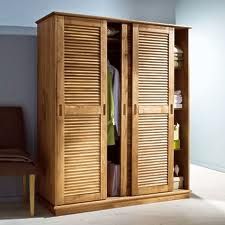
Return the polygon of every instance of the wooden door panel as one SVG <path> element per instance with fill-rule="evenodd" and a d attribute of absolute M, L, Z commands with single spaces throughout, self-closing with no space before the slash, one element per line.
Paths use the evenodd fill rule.
<path fill-rule="evenodd" d="M 65 17 L 64 30 L 64 106 L 63 110 L 64 114 L 64 124 L 63 128 L 64 132 L 64 203 L 72 203 L 105 199 L 106 195 L 106 136 L 107 132 L 106 119 L 106 44 L 107 33 L 106 21 Z"/>
<path fill-rule="evenodd" d="M 173 28 L 161 27 L 155 27 L 144 25 L 140 25 L 134 24 L 133 31 L 133 94 L 132 98 L 133 102 L 132 159 L 132 194 L 134 195 L 155 193 L 160 192 L 164 192 L 172 190 L 173 162 L 172 154 L 173 136 L 173 111 L 172 107 L 173 101 L 173 58 Z"/>
<path fill-rule="evenodd" d="M 155 114 L 144 113 L 139 115 L 138 126 L 138 187 L 144 192 L 148 192 L 151 187 L 151 192 L 155 192 L 153 189 L 156 185 L 158 190 L 159 186 L 163 185 L 167 186 L 168 182 L 168 120 L 168 114 Z M 167 191 L 167 187 L 159 187 L 163 189 L 161 190 Z"/>
<path fill-rule="evenodd" d="M 120 150 L 121 148 L 120 157 L 121 174 L 120 181 L 120 196 L 126 196 L 127 194 L 127 180 L 128 176 L 127 171 L 127 138 L 128 132 L 127 128 L 128 122 L 127 118 L 128 114 L 127 112 L 128 110 L 128 25 L 126 24 L 122 24 L 121 35 L 121 88 L 121 120 L 120 118 L 121 123 L 121 127 Z"/>

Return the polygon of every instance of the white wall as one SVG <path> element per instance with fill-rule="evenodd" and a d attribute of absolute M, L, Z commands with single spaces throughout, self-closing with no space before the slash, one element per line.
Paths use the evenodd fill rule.
<path fill-rule="evenodd" d="M 36 29 L 35 21 L 45 15 L 53 11 L 60 11 L 85 14 L 123 18 L 144 20 L 171 23 L 175 23 L 175 0 L 85 0 L 39 0 L 35 1 L 29 0 L 2 0 L 0 8 L 0 105 L 4 104 L 19 105 L 23 106 L 25 113 L 28 143 L 28 149 L 34 156 L 36 152 L 36 67 L 37 63 L 36 58 Z M 0 198 L 5 197 L 15 197 L 21 195 L 21 191 L 22 183 L 20 178 L 0 178 Z"/>
<path fill-rule="evenodd" d="M 225 172 L 225 87 L 225 1 L 201 0 L 177 0 L 176 15 L 176 22 L 192 26 L 192 29 L 190 33 L 190 74 L 191 78 L 190 83 L 191 107 L 191 160 L 194 163 Z"/>

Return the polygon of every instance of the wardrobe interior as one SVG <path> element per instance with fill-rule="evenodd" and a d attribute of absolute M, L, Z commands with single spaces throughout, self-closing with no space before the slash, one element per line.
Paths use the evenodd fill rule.
<path fill-rule="evenodd" d="M 175 31 L 175 46 L 179 50 L 175 49 L 175 56 L 174 61 L 175 59 L 174 82 L 175 82 L 174 87 L 175 92 L 174 103 L 174 123 L 175 125 L 179 124 L 179 146 L 174 146 L 174 171 L 176 166 L 178 164 L 178 177 L 181 177 L 183 181 L 181 183 L 179 188 L 185 189 L 189 189 L 189 150 L 188 152 L 189 146 L 189 108 L 188 104 L 189 94 L 188 79 L 189 81 L 188 74 L 188 32 L 186 29 L 182 29 L 176 28 Z M 174 131 L 174 142 L 176 142 L 176 135 Z M 175 96 L 177 91 L 180 96 L 180 97 Z M 174 172 L 174 176 L 177 177 L 175 170 Z M 178 102 L 175 100 L 178 99 Z"/>
<path fill-rule="evenodd" d="M 113 95 L 114 111 L 113 132 L 114 130 L 113 138 L 110 134 L 110 139 L 114 139 L 109 141 L 109 136 L 107 143 L 107 196 L 110 197 L 120 196 L 121 165 L 121 123 L 120 119 L 121 111 L 121 85 L 122 81 L 121 76 L 121 69 L 122 65 L 121 61 L 122 43 L 122 35 L 121 29 L 122 27 L 120 23 L 108 23 L 107 26 L 107 67 L 108 73 L 107 75 L 109 80 L 109 72 L 112 80 L 112 93 L 109 93 L 109 90 L 107 91 L 108 95 L 111 94 Z M 111 111 L 111 107 L 108 102 L 107 105 L 110 109 L 108 109 L 108 113 L 112 113 Z M 108 85 L 108 89 L 110 88 Z"/>
<path fill-rule="evenodd" d="M 107 197 L 124 196 L 131 196 L 131 156 L 132 128 L 132 24 L 126 24 L 116 23 L 112 22 L 107 24 L 108 35 L 107 36 L 107 50 L 108 64 L 112 65 L 118 70 L 120 79 L 119 108 L 120 135 L 115 135 L 116 139 L 116 143 L 115 146 L 107 146 L 107 182 L 108 186 L 107 191 Z M 116 188 L 112 186 L 112 180 L 115 181 L 116 179 Z M 118 190 L 112 193 L 112 188 Z M 112 172 L 116 170 L 115 177 Z M 123 138 L 121 138 L 121 134 L 123 134 Z M 121 77 L 126 76 L 128 77 Z M 115 131 L 116 134 L 116 128 Z"/>

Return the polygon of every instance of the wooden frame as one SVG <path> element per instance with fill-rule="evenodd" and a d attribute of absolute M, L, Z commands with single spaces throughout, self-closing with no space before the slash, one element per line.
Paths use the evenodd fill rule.
<path fill-rule="evenodd" d="M 38 140 L 38 159 L 39 167 L 42 168 L 40 176 L 42 178 L 38 180 L 38 189 L 40 194 L 44 196 L 50 202 L 54 204 L 58 204 L 56 193 L 57 186 L 56 177 L 56 163 L 55 159 L 57 150 L 56 135 L 56 128 L 57 104 L 56 100 L 57 80 L 56 73 L 57 69 L 56 56 L 56 42 L 55 44 L 56 36 L 56 22 L 56 17 L 52 16 L 38 25 L 38 72 L 37 85 L 38 105 L 37 103 L 38 110 L 37 114 Z"/>
<path fill-rule="evenodd" d="M 155 26 L 159 26 L 174 27 L 178 29 L 189 29 L 192 27 L 188 26 L 172 24 L 161 23 L 144 21 L 136 20 L 121 19 L 109 17 L 96 16 L 90 15 L 86 15 L 73 13 L 57 12 L 56 11 L 50 13 L 37 21 L 35 22 L 38 24 L 45 20 L 54 15 L 68 16 L 81 18 L 92 19 L 97 19 L 106 20 L 110 22 L 117 22 L 126 24 L 127 23 L 135 23 L 146 24 Z"/>
<path fill-rule="evenodd" d="M 121 154 L 121 163 L 121 168 L 120 195 L 122 196 L 126 196 L 127 192 L 127 126 L 128 120 L 127 122 L 128 108 L 128 57 L 128 29 L 127 24 L 122 24 L 122 34 L 121 32 L 122 40 L 122 48 L 121 53 L 122 51 L 121 64 L 121 72 L 122 70 L 121 79 L 121 130 L 121 149 L 123 149 L 120 154 Z"/>
<path fill-rule="evenodd" d="M 27 178 L 29 178 L 29 194 L 30 210 L 30 215 L 33 216 L 35 215 L 35 182 L 36 176 L 35 174 L 32 174 L 28 175 L 24 175 L 22 176 L 23 188 L 23 200 L 25 204 L 27 201 L 28 195 L 27 182 Z"/>
<path fill-rule="evenodd" d="M 64 24 L 75 27 L 69 32 L 74 32 L 74 29 L 78 29 L 81 34 L 77 36 L 81 37 L 89 34 L 82 33 L 84 28 L 82 27 L 94 27 L 99 30 L 99 34 L 95 36 L 95 41 L 99 41 L 100 45 L 99 44 L 100 55 L 98 56 L 100 68 L 99 76 L 101 77 L 100 82 L 100 89 L 98 94 L 100 95 L 100 105 L 89 105 L 87 102 L 85 105 L 79 104 L 62 104 L 64 114 L 61 116 L 66 117 L 77 116 L 78 119 L 81 115 L 85 117 L 90 118 L 89 116 L 94 116 L 98 115 L 100 119 L 100 155 L 101 159 L 95 159 L 100 161 L 100 169 L 99 174 L 100 188 L 99 192 L 91 193 L 85 192 L 85 194 L 69 194 L 68 196 L 64 196 L 64 204 L 84 202 L 85 201 L 93 201 L 107 198 L 107 191 L 105 187 L 107 182 L 106 178 L 107 165 L 106 160 L 107 130 L 106 113 L 107 109 L 106 98 L 105 92 L 106 94 L 107 74 L 107 64 L 106 60 L 107 52 L 107 32 L 107 26 L 106 21 L 96 20 L 86 20 L 82 18 L 64 17 Z M 77 87 L 76 88 L 84 90 L 84 86 L 81 80 L 80 82 L 70 84 Z M 82 66 L 73 62 L 74 68 L 78 68 L 81 70 Z M 74 175 L 68 172 L 68 179 L 74 179 Z M 59 185 L 65 185 L 66 181 L 62 180 Z M 64 80 L 60 80 L 63 86 L 65 86 L 65 77 Z M 62 132 L 65 132 L 65 128 L 63 123 Z M 88 41 L 94 43 L 94 40 L 90 38 Z M 72 49 L 74 48 L 71 43 L 68 46 Z M 84 187 L 79 187 L 82 192 L 82 188 L 87 188 L 83 186 Z M 86 185 L 91 187 L 92 183 Z M 85 124 L 80 124 L 80 126 L 85 126 Z M 77 178 L 74 182 L 78 182 Z M 61 193 L 65 195 L 65 191 Z M 73 34 L 69 33 L 69 35 L 75 35 Z M 59 79 L 62 79 L 62 75 Z M 83 176 L 80 173 L 79 176 Z M 69 184 L 72 190 L 71 184 Z M 62 91 L 62 88 L 59 90 Z M 65 101 L 65 98 L 62 99 Z M 80 92 L 81 94 L 84 92 Z M 90 151 L 88 154 L 90 155 Z"/>
<path fill-rule="evenodd" d="M 55 169 L 56 167 L 55 179 L 57 183 L 56 186 L 56 204 L 64 204 L 64 116 L 65 112 L 64 97 L 64 17 L 60 16 L 57 16 L 55 21 L 55 53 L 56 51 L 55 57 L 56 57 L 55 61 L 59 63 L 56 64 L 57 69 L 56 73 L 57 79 L 57 124 L 56 122 L 57 130 L 56 128 L 57 136 L 57 144 L 55 158 L 55 165 L 56 163 Z"/>
<path fill-rule="evenodd" d="M 33 174 L 29 175 L 29 181 L 30 199 L 29 197 L 30 203 L 30 215 L 33 216 L 34 216 L 35 210 L 35 176 L 36 175 Z"/>
<path fill-rule="evenodd" d="M 51 204 L 47 204 L 56 215 L 69 213 L 95 210 L 144 203 L 186 198 L 190 196 L 189 183 L 189 148 L 188 150 L 189 133 L 188 122 L 189 124 L 188 85 L 188 27 L 174 25 L 100 17 L 89 16 L 55 12 L 38 21 L 38 109 L 38 137 L 41 167 L 44 171 L 39 180 L 39 193 Z M 65 115 L 74 117 L 84 115 L 90 118 L 95 115 L 98 115 L 101 121 L 100 171 L 100 193 L 88 193 L 90 195 L 64 196 L 65 188 L 64 184 L 65 180 L 65 148 L 64 144 L 65 128 Z M 77 26 L 81 28 L 96 26 L 100 28 L 100 66 L 101 82 L 100 101 L 99 105 L 83 104 L 65 104 L 65 91 L 64 87 L 65 71 L 65 47 L 65 23 L 69 26 Z M 107 167 L 107 156 L 106 152 L 107 144 L 107 101 L 106 97 L 107 83 L 107 22 L 121 23 L 121 72 L 122 76 L 121 81 L 121 148 L 121 168 L 120 197 L 112 198 L 107 198 L 107 179 L 106 175 Z M 137 58 L 138 44 L 138 34 L 140 25 L 143 32 L 159 32 L 163 35 L 168 34 L 169 40 L 169 65 L 168 69 L 169 77 L 169 92 L 168 105 L 152 106 L 139 104 L 138 93 L 138 62 Z M 168 185 L 152 187 L 151 189 L 141 190 L 137 186 L 137 179 L 138 173 L 137 166 L 138 132 L 137 128 L 139 119 L 139 116 L 145 114 L 168 114 L 168 126 L 170 131 L 168 138 Z M 180 152 L 174 153 L 172 149 L 173 143 L 173 121 L 174 115 L 177 122 L 182 120 L 186 131 L 181 134 L 184 151 Z M 180 73 L 180 78 L 177 76 L 173 77 L 174 68 L 173 55 L 174 42 L 178 44 L 184 49 L 184 65 L 183 69 L 175 73 Z M 184 189 L 173 191 L 173 165 L 174 161 L 181 164 L 181 173 L 184 177 Z M 173 109 L 173 87 L 175 81 L 175 87 L 181 88 L 184 92 L 184 109 L 179 111 Z M 132 157 L 129 159 L 128 139 L 130 132 L 133 136 L 132 143 Z M 126 185 L 129 183 L 128 170 L 129 160 L 132 166 L 132 171 L 131 188 Z M 132 65 L 132 106 L 128 91 L 131 87 L 129 74 L 131 73 L 130 65 Z M 132 128 L 129 128 L 128 114 L 130 110 L 133 117 Z M 83 30 L 78 32 L 82 35 L 89 36 L 89 41 L 94 39 L 90 35 Z M 132 46 L 130 46 L 131 26 L 133 26 L 132 37 Z M 92 35 L 98 34 L 95 27 Z M 72 32 L 77 31 L 77 27 L 72 29 Z M 132 194 L 137 196 L 129 196 L 132 188 Z M 132 53 L 132 61 L 128 56 Z M 83 48 L 88 49 L 89 47 L 83 45 Z M 184 80 L 180 79 L 184 74 Z M 91 62 L 97 59 L 92 58 Z M 73 46 L 78 46 L 76 42 Z M 91 42 L 91 46 L 96 45 Z M 74 55 L 73 51 L 70 55 Z"/>
<path fill-rule="evenodd" d="M 93 211 L 107 209 L 112 208 L 123 207 L 141 204 L 151 203 L 176 200 L 188 198 L 190 197 L 190 191 L 188 190 L 180 190 L 178 191 L 169 192 L 147 195 L 133 196 L 121 197 L 117 197 L 107 198 L 106 200 L 98 201 L 87 202 L 76 204 L 70 204 L 58 206 L 54 206 L 50 204 L 42 198 L 39 198 L 42 203 L 55 215 L 59 216 L 61 215 L 77 213 Z"/>
<path fill-rule="evenodd" d="M 101 84 L 102 85 L 101 90 L 101 97 L 102 117 L 102 125 L 101 146 L 101 157 L 102 155 L 101 164 L 101 199 L 105 199 L 107 196 L 107 189 L 106 191 L 107 183 L 107 150 L 106 152 L 107 146 L 107 117 L 106 119 L 107 106 L 106 101 L 107 103 L 106 95 L 105 95 L 107 88 L 107 23 L 104 19 L 101 23 L 101 73 L 102 77 Z"/>
<path fill-rule="evenodd" d="M 171 108 L 170 107 L 169 120 L 169 130 L 170 130 L 168 138 L 169 149 L 168 154 L 168 187 L 169 191 L 172 191 L 173 189 L 173 180 L 174 156 L 174 148 L 173 150 L 174 140 L 174 106 L 173 108 L 174 100 L 174 28 L 169 28 L 169 100 L 168 104 Z"/>
<path fill-rule="evenodd" d="M 138 103 L 138 62 L 136 56 L 137 58 L 138 46 L 138 24 L 133 24 L 133 35 L 132 42 L 133 46 L 132 53 L 132 163 L 132 185 L 131 191 L 132 189 L 132 195 L 136 195 L 136 193 L 138 193 L 137 185 L 137 181 L 136 181 L 138 176 L 137 169 L 137 163 L 138 157 L 137 159 L 138 139 L 138 130 L 137 126 L 138 122 L 138 107 L 137 109 Z"/>
<path fill-rule="evenodd" d="M 133 125 L 132 128 L 132 195 L 148 194 L 153 193 L 171 191 L 173 190 L 173 135 L 174 115 L 173 111 L 174 87 L 174 60 L 173 56 L 174 42 L 174 28 L 137 24 L 133 24 L 133 90 L 132 94 L 133 106 L 132 111 L 133 115 L 132 120 Z M 144 114 L 149 115 L 153 115 L 168 114 L 168 140 L 167 163 L 168 166 L 167 171 L 167 184 L 160 184 L 159 177 L 155 179 L 155 185 L 153 186 L 154 181 L 150 181 L 153 183 L 148 186 L 139 187 L 139 157 L 138 159 L 139 151 L 139 117 Z M 152 93 L 144 91 L 144 99 L 147 103 L 139 103 L 139 99 L 141 87 L 139 84 L 139 43 L 146 46 L 142 50 L 142 55 L 140 59 L 141 64 L 146 59 L 145 67 L 141 68 L 142 80 L 141 85 L 143 82 L 143 74 L 145 74 L 149 89 Z M 162 75 L 162 71 L 158 73 L 158 77 L 162 77 L 159 82 L 156 78 L 150 80 L 151 76 L 156 76 L 158 65 L 162 64 L 162 70 L 165 66 L 165 63 L 161 62 L 165 56 L 166 47 L 168 52 L 168 62 L 166 62 L 168 69 L 167 73 L 168 79 L 168 87 L 164 87 L 162 84 L 165 75 Z M 161 45 L 153 41 L 147 43 L 147 35 L 142 44 L 139 40 L 139 32 L 142 31 L 144 36 L 148 32 L 154 38 L 157 34 L 162 43 Z M 157 96 L 164 97 L 153 90 L 157 87 L 161 89 L 161 94 L 163 89 L 168 88 L 168 102 L 162 104 Z M 154 57 L 154 60 L 149 61 L 150 55 L 142 56 L 144 55 L 143 51 L 150 48 L 155 51 L 154 49 L 159 45 L 159 50 Z M 156 174 L 162 174 L 162 172 L 155 164 L 151 168 L 147 165 L 143 166 L 143 160 L 142 162 L 142 167 L 144 168 L 141 172 L 149 170 L 156 176 Z M 154 155 L 147 156 L 152 159 L 159 158 L 159 153 L 154 153 L 151 149 L 150 153 Z M 146 139 L 145 145 L 149 143 L 148 145 L 152 143 L 149 135 L 149 140 Z M 158 142 L 159 134 L 158 134 L 155 140 L 153 137 L 153 142 Z M 158 122 L 157 126 L 164 123 L 162 122 Z M 156 72 L 152 73 L 151 66 L 154 72 L 156 67 Z M 153 103 L 149 101 L 152 97 Z M 168 36 L 168 40 L 165 39 L 167 34 Z M 167 46 L 164 45 L 167 41 Z M 165 176 L 164 174 L 159 176 Z M 147 178 L 145 178 L 145 179 L 147 183 Z M 147 98 L 149 95 L 149 100 Z M 154 126 L 152 122 L 152 127 Z M 146 133 L 144 137 L 146 138 Z M 160 57 L 160 60 L 157 58 Z M 155 121 L 159 120 L 159 118 Z"/>

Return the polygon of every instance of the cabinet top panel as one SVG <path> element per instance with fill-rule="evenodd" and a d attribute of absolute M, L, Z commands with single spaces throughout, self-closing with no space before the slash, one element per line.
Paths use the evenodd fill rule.
<path fill-rule="evenodd" d="M 154 25 L 162 26 L 173 27 L 177 29 L 191 29 L 191 27 L 189 26 L 180 25 L 172 24 L 161 23 L 145 21 L 135 20 L 122 19 L 107 17 L 97 16 L 89 15 L 77 14 L 69 13 L 57 12 L 53 12 L 45 16 L 37 21 L 35 22 L 38 24 L 43 21 L 49 17 L 56 15 L 63 16 L 79 17 L 84 18 L 100 19 L 109 21 L 110 22 L 127 23 L 138 23 Z"/>

